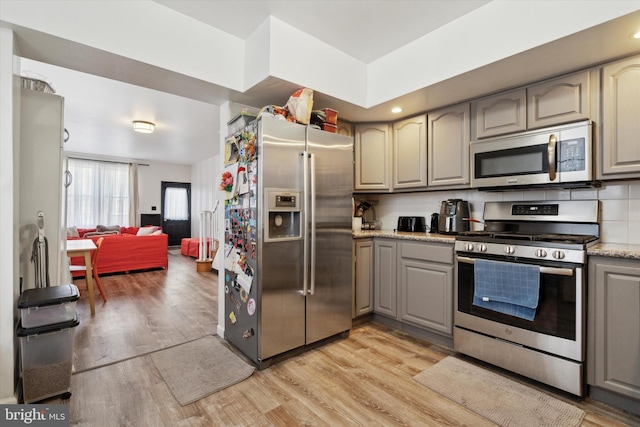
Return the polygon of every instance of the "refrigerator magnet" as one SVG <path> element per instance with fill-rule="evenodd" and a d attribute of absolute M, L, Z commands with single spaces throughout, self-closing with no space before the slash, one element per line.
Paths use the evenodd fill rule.
<path fill-rule="evenodd" d="M 253 316 L 255 314 L 256 308 L 255 298 L 250 298 L 247 302 L 247 314 L 248 312 L 249 316 Z"/>
<path fill-rule="evenodd" d="M 235 324 L 237 321 L 236 317 L 234 312 L 233 311 L 229 314 L 229 318 L 230 318 L 232 324 Z"/>

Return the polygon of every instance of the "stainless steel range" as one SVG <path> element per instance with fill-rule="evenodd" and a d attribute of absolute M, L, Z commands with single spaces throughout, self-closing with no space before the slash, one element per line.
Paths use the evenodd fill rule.
<path fill-rule="evenodd" d="M 485 230 L 468 232 L 458 235 L 455 242 L 456 260 L 455 278 L 454 349 L 468 355 L 579 396 L 584 396 L 584 380 L 586 309 L 586 248 L 598 242 L 600 212 L 598 200 L 585 201 L 486 202 L 483 215 Z"/>

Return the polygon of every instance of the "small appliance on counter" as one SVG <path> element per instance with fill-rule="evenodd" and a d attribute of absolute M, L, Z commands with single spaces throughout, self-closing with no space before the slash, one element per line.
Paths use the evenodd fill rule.
<path fill-rule="evenodd" d="M 449 199 L 442 202 L 440 212 L 438 219 L 438 232 L 444 234 L 456 234 L 470 230 L 470 224 L 468 220 L 470 216 L 470 211 L 468 202 L 460 199 Z"/>
<path fill-rule="evenodd" d="M 398 216 L 397 232 L 426 232 L 426 224 L 425 217 L 411 216 Z"/>
<path fill-rule="evenodd" d="M 439 225 L 439 214 L 437 213 L 432 213 L 430 220 L 430 226 L 429 233 L 438 233 Z"/>

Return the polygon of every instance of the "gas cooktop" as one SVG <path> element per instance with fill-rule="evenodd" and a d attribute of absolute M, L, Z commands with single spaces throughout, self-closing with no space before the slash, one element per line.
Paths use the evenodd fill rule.
<path fill-rule="evenodd" d="M 458 235 L 456 239 L 459 240 L 485 241 L 500 240 L 527 241 L 536 242 L 563 243 L 579 245 L 584 245 L 598 240 L 598 237 L 593 235 L 566 234 L 552 233 L 530 233 L 514 232 L 492 231 L 482 230 L 480 231 L 475 231 L 463 232 Z"/>

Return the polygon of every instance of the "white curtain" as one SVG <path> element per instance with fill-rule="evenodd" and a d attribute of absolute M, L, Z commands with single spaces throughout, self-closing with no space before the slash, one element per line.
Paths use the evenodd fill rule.
<path fill-rule="evenodd" d="M 140 226 L 139 221 L 139 203 L 138 180 L 138 165 L 134 163 L 129 163 L 129 200 L 130 204 L 129 211 L 129 225 L 136 226 Z"/>
<path fill-rule="evenodd" d="M 187 188 L 169 187 L 165 189 L 164 212 L 164 218 L 168 220 L 189 220 L 189 208 Z"/>
<path fill-rule="evenodd" d="M 130 209 L 131 204 L 130 193 L 130 164 L 69 158 L 69 169 L 73 176 L 73 184 L 68 188 L 67 201 L 67 226 L 75 226 L 79 228 L 95 228 L 97 224 L 108 225 L 130 226 Z"/>

